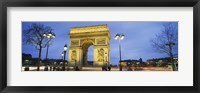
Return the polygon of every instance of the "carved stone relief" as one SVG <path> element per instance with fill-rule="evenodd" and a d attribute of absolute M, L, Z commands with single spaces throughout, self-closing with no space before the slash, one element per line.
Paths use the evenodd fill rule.
<path fill-rule="evenodd" d="M 104 61 L 104 49 L 102 47 L 99 51 L 98 49 L 98 61 Z"/>
<path fill-rule="evenodd" d="M 76 50 L 73 50 L 71 55 L 71 59 L 75 61 L 77 59 L 77 55 Z"/>

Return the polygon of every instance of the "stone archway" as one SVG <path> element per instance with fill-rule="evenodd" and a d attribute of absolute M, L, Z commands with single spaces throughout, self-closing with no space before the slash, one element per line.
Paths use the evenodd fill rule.
<path fill-rule="evenodd" d="M 69 62 L 69 66 L 75 66 L 73 65 L 80 66 L 87 66 L 87 60 L 88 48 L 92 45 L 94 46 L 93 61 L 94 61 L 93 64 L 95 66 L 109 65 L 110 63 L 110 33 L 107 25 L 98 25 L 94 26 L 88 26 L 71 28 L 70 31 L 69 35 L 70 37 L 70 47 L 68 57 Z"/>
<path fill-rule="evenodd" d="M 82 51 L 83 51 L 82 55 L 83 57 L 82 66 L 87 66 L 88 64 L 87 65 L 88 61 L 87 63 L 88 55 L 88 49 L 90 46 L 96 44 L 90 40 L 84 40 L 81 45 L 82 47 Z"/>

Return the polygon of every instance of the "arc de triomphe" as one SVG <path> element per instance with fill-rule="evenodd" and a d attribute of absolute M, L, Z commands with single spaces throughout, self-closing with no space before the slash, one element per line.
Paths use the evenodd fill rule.
<path fill-rule="evenodd" d="M 88 26 L 71 28 L 70 31 L 69 35 L 70 37 L 70 47 L 68 56 L 69 66 L 88 66 L 87 57 L 88 52 L 88 48 L 92 45 L 94 46 L 93 61 L 93 66 L 98 66 L 109 65 L 110 63 L 110 34 L 109 29 L 107 25 L 97 25 L 95 26 Z"/>

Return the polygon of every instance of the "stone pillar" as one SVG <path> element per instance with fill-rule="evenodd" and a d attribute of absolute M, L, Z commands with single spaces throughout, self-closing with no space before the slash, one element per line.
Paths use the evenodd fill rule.
<path fill-rule="evenodd" d="M 69 66 L 76 66 L 74 65 L 78 66 L 82 66 L 81 61 L 82 63 L 82 48 L 80 47 L 70 47 L 69 52 L 68 58 L 69 62 Z"/>
<path fill-rule="evenodd" d="M 94 66 L 102 66 L 106 64 L 110 64 L 110 60 L 109 62 L 110 58 L 109 55 L 110 57 L 110 52 L 108 46 L 94 46 Z M 107 56 L 106 54 L 107 52 Z"/>

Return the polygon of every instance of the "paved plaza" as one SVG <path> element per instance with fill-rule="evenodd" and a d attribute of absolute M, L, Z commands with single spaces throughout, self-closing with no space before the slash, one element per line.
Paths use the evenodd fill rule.
<path fill-rule="evenodd" d="M 172 71 L 172 69 L 165 67 L 123 67 L 123 70 L 121 71 Z M 102 71 L 102 67 L 82 67 L 81 70 L 78 71 Z M 75 71 L 74 67 L 66 67 L 66 71 Z M 37 71 L 37 67 L 29 67 L 29 71 Z M 111 71 L 119 71 L 119 67 L 111 67 Z M 40 67 L 40 71 L 44 71 L 44 68 L 46 67 L 42 66 Z M 25 67 L 22 67 L 22 71 L 26 70 L 25 69 Z M 47 68 L 50 70 L 50 67 Z M 52 69 L 51 71 L 53 71 Z M 56 69 L 55 71 L 57 71 Z M 61 67 L 60 68 L 61 70 Z"/>

